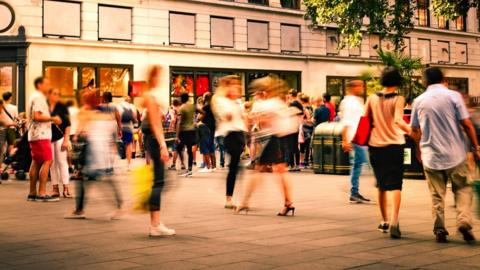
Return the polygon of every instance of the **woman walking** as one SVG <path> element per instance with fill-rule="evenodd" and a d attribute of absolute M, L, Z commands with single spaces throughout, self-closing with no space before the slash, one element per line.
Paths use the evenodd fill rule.
<path fill-rule="evenodd" d="M 403 181 L 405 134 L 410 134 L 412 129 L 403 121 L 403 111 L 405 104 L 405 97 L 399 96 L 397 92 L 402 83 L 402 77 L 398 70 L 394 68 L 386 68 L 383 72 L 381 78 L 381 83 L 385 90 L 371 96 L 367 101 L 365 115 L 372 119 L 373 125 L 370 138 L 368 143 L 369 147 L 370 159 L 377 182 L 379 204 L 382 217 L 382 221 L 378 227 L 379 230 L 387 234 L 389 229 L 391 238 L 401 238 L 401 233 L 399 223 L 399 214 L 401 199 L 401 193 Z M 393 199 L 393 207 L 391 217 L 389 221 L 387 206 L 387 192 L 391 192 Z"/>
<path fill-rule="evenodd" d="M 194 120 L 196 109 L 194 104 L 189 103 L 189 93 L 182 93 L 180 99 L 182 104 L 179 109 L 179 112 L 177 122 L 177 133 L 176 138 L 177 150 L 180 160 L 183 165 L 183 155 L 184 147 L 188 148 L 187 149 L 188 161 L 188 170 L 181 176 L 188 177 L 192 177 L 192 170 L 194 162 L 194 155 L 193 148 L 196 143 L 196 134 Z"/>
<path fill-rule="evenodd" d="M 291 212 L 294 216 L 295 207 L 293 206 L 292 187 L 288 174 L 287 164 L 285 160 L 284 145 L 289 135 L 298 132 L 298 111 L 289 109 L 284 97 L 287 89 L 286 83 L 282 80 L 275 76 L 270 75 L 254 81 L 250 87 L 254 91 L 264 93 L 266 99 L 257 104 L 252 111 L 250 116 L 258 125 L 260 130 L 255 136 L 257 142 L 260 147 L 260 154 L 255 164 L 256 169 L 258 173 L 254 173 L 247 183 L 244 193 L 244 197 L 241 203 L 236 209 L 236 213 L 249 210 L 249 200 L 255 188 L 260 177 L 259 172 L 266 171 L 266 167 L 271 166 L 274 174 L 279 177 L 284 199 L 284 208 L 276 215 L 281 216 L 286 216 Z"/>
<path fill-rule="evenodd" d="M 154 178 L 152 189 L 149 202 L 150 208 L 150 236 L 154 237 L 172 235 L 176 234 L 175 230 L 167 228 L 161 221 L 161 217 L 160 213 L 161 207 L 161 195 L 165 182 L 165 165 L 169 159 L 169 155 L 164 136 L 162 118 L 163 120 L 160 98 L 162 95 L 161 89 L 159 88 L 161 69 L 158 65 L 150 69 L 148 80 L 148 86 L 150 90 L 144 94 L 144 108 L 146 108 L 146 116 L 142 123 L 142 133 L 144 134 L 146 150 L 153 164 Z"/>
<path fill-rule="evenodd" d="M 217 136 L 224 136 L 224 143 L 226 152 L 230 155 L 229 171 L 227 175 L 226 188 L 226 199 L 225 208 L 233 209 L 234 205 L 232 200 L 242 152 L 243 152 L 245 145 L 245 133 L 247 129 L 245 121 L 243 117 L 241 105 L 237 101 L 241 96 L 241 88 L 240 77 L 233 75 L 232 75 L 221 78 L 213 100 L 213 108 L 217 121 Z"/>
<path fill-rule="evenodd" d="M 53 161 L 50 170 L 51 180 L 53 187 L 52 197 L 56 198 L 60 198 L 59 183 L 62 183 L 63 187 L 63 196 L 66 198 L 71 198 L 72 196 L 69 191 L 69 182 L 70 178 L 69 173 L 69 168 L 67 156 L 68 154 L 68 148 L 70 144 L 70 122 L 68 108 L 60 102 L 60 91 L 57 89 L 50 90 L 48 99 L 50 112 L 52 116 L 57 116 L 61 118 L 62 122 L 60 125 L 52 124 L 52 141 Z"/>

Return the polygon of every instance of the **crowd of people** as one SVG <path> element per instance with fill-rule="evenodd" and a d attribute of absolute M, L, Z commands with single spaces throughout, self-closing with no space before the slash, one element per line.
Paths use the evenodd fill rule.
<path fill-rule="evenodd" d="M 93 81 L 79 93 L 79 107 L 72 101 L 62 102 L 59 90 L 51 87 L 47 78 L 40 77 L 34 81 L 35 90 L 29 98 L 27 112 L 23 117 L 12 103 L 12 93 L 4 92 L 0 107 L 0 139 L 2 155 L 8 157 L 15 154 L 15 143 L 23 133 L 28 142 L 32 161 L 29 171 L 30 190 L 26 200 L 46 202 L 59 201 L 61 196 L 75 199 L 75 207 L 65 218 L 85 218 L 86 187 L 94 183 L 108 183 L 114 194 L 116 208 L 111 218 L 119 218 L 124 212 L 123 200 L 114 176 L 117 153 L 126 160 L 128 172 L 134 157 L 143 156 L 153 167 L 153 182 L 148 203 L 150 214 L 150 236 L 174 235 L 176 231 L 165 226 L 160 216 L 162 191 L 165 185 L 165 170 L 179 170 L 182 177 L 191 178 L 197 174 L 212 173 L 227 166 L 225 197 L 225 208 L 234 210 L 237 214 L 250 211 L 250 199 L 264 173 L 271 173 L 280 180 L 284 203 L 277 216 L 294 215 L 295 210 L 291 179 L 296 174 L 289 174 L 312 166 L 312 142 L 315 128 L 320 124 L 333 121 L 342 123 L 342 149 L 351 155 L 351 188 L 349 202 L 354 203 L 371 202 L 359 192 L 359 181 L 363 165 L 370 162 L 376 179 L 381 220 L 378 229 L 394 238 L 401 238 L 400 222 L 401 196 L 404 171 L 404 149 L 407 135 L 417 143 L 417 157 L 423 164 L 432 200 L 432 210 L 434 214 L 434 233 L 438 243 L 447 241 L 444 212 L 447 181 L 451 181 L 456 203 L 458 230 L 469 244 L 475 240 L 472 231 L 472 162 L 480 158 L 480 147 L 477 139 L 476 128 L 461 94 L 448 88 L 441 70 L 437 68 L 425 69 L 424 79 L 427 90 L 413 101 L 410 120 L 405 117 L 404 110 L 408 102 L 398 94 L 403 82 L 400 72 L 394 68 L 385 68 L 380 77 L 383 90 L 370 96 L 364 103 L 363 95 L 365 87 L 363 80 L 349 80 L 346 94 L 337 109 L 328 94 L 318 97 L 312 97 L 289 88 L 286 82 L 273 74 L 253 81 L 248 88 L 251 100 L 243 101 L 241 77 L 230 75 L 220 78 L 214 93 L 206 93 L 193 102 L 189 93 L 183 93 L 167 107 L 161 99 L 165 90 L 160 87 L 162 69 L 157 66 L 151 68 L 140 102 L 134 103 L 131 97 L 124 97 L 118 104 L 114 104 L 112 94 L 95 88 Z M 242 165 L 248 169 L 242 197 L 234 199 L 237 178 Z M 355 139 L 360 131 L 362 118 L 369 120 L 368 140 L 362 144 Z M 70 178 L 79 180 L 74 195 L 70 187 Z M 392 197 L 392 214 L 388 214 L 388 194 Z M 28 123 L 21 128 L 21 118 L 28 118 Z M 51 192 L 47 192 L 47 181 L 51 179 Z"/>

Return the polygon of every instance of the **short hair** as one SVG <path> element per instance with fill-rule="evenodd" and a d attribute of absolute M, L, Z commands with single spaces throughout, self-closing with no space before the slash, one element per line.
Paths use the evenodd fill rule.
<path fill-rule="evenodd" d="M 301 94 L 300 100 L 305 103 L 311 102 L 310 101 L 310 97 L 307 95 L 303 94 L 302 96 Z"/>
<path fill-rule="evenodd" d="M 323 97 L 324 102 L 330 102 L 331 100 L 331 95 L 327 93 L 325 93 L 324 92 Z"/>
<path fill-rule="evenodd" d="M 383 70 L 381 77 L 381 85 L 385 87 L 397 87 L 401 86 L 403 82 L 403 78 L 400 73 L 396 68 L 392 67 L 388 67 Z"/>
<path fill-rule="evenodd" d="M 442 83 L 444 80 L 444 75 L 440 68 L 436 67 L 428 67 L 424 72 L 424 78 L 427 86 L 431 86 L 430 85 Z"/>
<path fill-rule="evenodd" d="M 289 91 L 289 95 L 291 95 L 291 96 L 296 98 L 298 96 L 298 92 L 296 90 L 292 89 Z"/>
<path fill-rule="evenodd" d="M 39 85 L 40 85 L 44 83 L 44 77 L 37 77 L 34 81 L 34 86 L 38 91 Z"/>
<path fill-rule="evenodd" d="M 107 91 L 108 92 L 104 92 L 103 95 L 103 102 L 107 103 L 111 103 L 113 101 L 113 97 L 112 93 Z"/>
<path fill-rule="evenodd" d="M 180 96 L 181 103 L 183 104 L 188 102 L 189 98 L 189 94 L 187 92 L 183 92 Z"/>
<path fill-rule="evenodd" d="M 65 106 L 69 107 L 73 107 L 75 104 L 76 103 L 72 100 L 68 100 L 65 102 Z"/>
<path fill-rule="evenodd" d="M 9 101 L 12 97 L 13 96 L 12 92 L 8 91 L 3 93 L 2 97 L 4 101 Z"/>
<path fill-rule="evenodd" d="M 173 99 L 172 104 L 172 105 L 176 107 L 181 105 L 180 101 L 177 99 Z"/>

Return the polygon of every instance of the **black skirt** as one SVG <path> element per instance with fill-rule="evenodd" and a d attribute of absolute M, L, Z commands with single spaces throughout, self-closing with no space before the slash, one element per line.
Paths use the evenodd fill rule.
<path fill-rule="evenodd" d="M 285 157 L 284 150 L 282 142 L 283 142 L 283 138 L 272 136 L 272 138 L 271 136 L 261 152 L 260 156 L 258 160 L 259 165 L 268 165 L 285 163 Z"/>
<path fill-rule="evenodd" d="M 375 147 L 369 146 L 369 152 L 370 160 L 377 182 L 377 188 L 382 191 L 402 190 L 403 181 L 404 165 L 404 145 L 391 145 L 384 147 Z"/>

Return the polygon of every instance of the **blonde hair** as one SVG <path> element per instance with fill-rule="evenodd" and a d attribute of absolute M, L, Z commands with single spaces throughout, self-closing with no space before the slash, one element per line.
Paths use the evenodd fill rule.
<path fill-rule="evenodd" d="M 270 74 L 268 76 L 255 80 L 250 84 L 249 89 L 250 92 L 264 92 L 267 96 L 272 97 L 277 97 L 284 98 L 288 92 L 289 88 L 286 82 L 277 76 L 278 75 Z"/>

